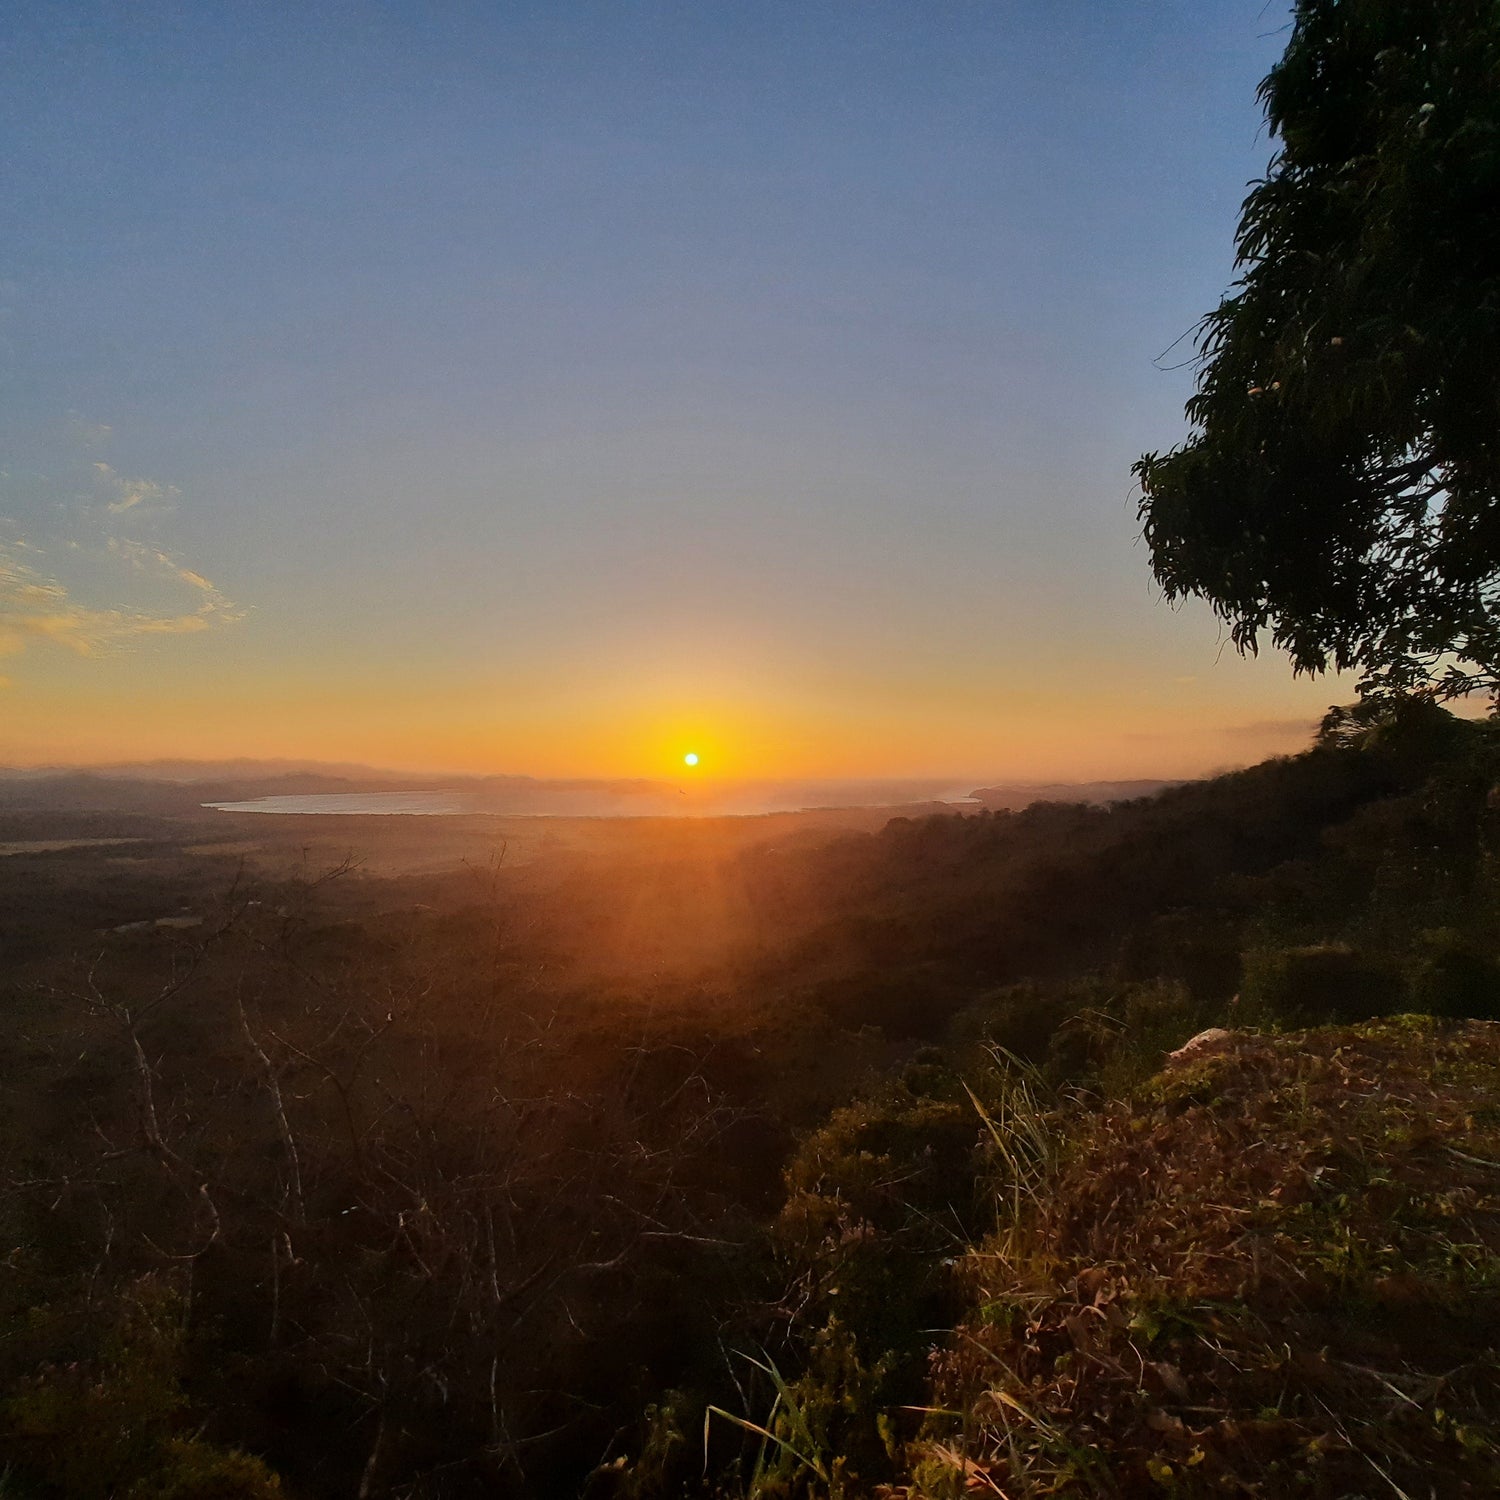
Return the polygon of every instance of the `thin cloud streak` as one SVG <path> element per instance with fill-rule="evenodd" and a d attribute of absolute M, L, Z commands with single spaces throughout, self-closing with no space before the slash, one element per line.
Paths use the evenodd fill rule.
<path fill-rule="evenodd" d="M 95 608 L 76 600 L 62 582 L 19 560 L 15 548 L 0 551 L 0 656 L 20 655 L 34 641 L 48 642 L 86 657 L 106 655 L 142 637 L 191 634 L 238 623 L 248 613 L 228 599 L 209 581 L 168 554 L 142 544 L 112 539 L 108 549 L 138 570 L 191 587 L 202 599 L 196 609 L 170 613 L 123 608 Z"/>
<path fill-rule="evenodd" d="M 1263 720 L 1237 725 L 1228 726 L 1221 731 L 1225 736 L 1239 739 L 1260 740 L 1273 737 L 1284 738 L 1299 736 L 1310 740 L 1319 727 L 1319 720 L 1311 718 L 1288 718 Z"/>
<path fill-rule="evenodd" d="M 103 461 L 96 461 L 93 466 L 96 476 L 96 483 L 105 496 L 105 509 L 112 516 L 131 514 L 133 519 L 155 518 L 172 514 L 176 509 L 182 493 L 177 487 L 142 478 L 125 478 Z"/>

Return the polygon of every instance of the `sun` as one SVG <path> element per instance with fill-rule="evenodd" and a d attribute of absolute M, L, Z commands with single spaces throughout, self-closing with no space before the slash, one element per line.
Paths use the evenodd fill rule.
<path fill-rule="evenodd" d="M 683 761 L 686 766 L 691 767 L 696 767 L 699 763 L 699 756 L 697 752 L 689 751 L 683 757 Z"/>

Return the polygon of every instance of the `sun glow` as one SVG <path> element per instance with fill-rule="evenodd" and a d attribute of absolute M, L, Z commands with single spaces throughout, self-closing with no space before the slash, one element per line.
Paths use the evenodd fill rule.
<path fill-rule="evenodd" d="M 686 766 L 690 767 L 696 767 L 699 763 L 699 755 L 695 752 L 690 751 L 683 756 L 683 761 Z"/>

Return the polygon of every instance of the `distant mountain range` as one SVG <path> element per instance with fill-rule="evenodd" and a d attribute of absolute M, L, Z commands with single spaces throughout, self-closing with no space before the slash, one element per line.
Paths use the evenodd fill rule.
<path fill-rule="evenodd" d="M 83 766 L 67 764 L 26 768 L 0 768 L 0 780 L 57 778 L 82 775 L 115 779 L 192 783 L 196 782 L 310 776 L 371 782 L 427 783 L 433 779 L 428 775 L 387 770 L 359 763 L 335 763 L 293 759 L 258 759 L 241 757 L 221 760 L 162 759 L 147 761 L 106 763 Z"/>
<path fill-rule="evenodd" d="M 90 766 L 0 770 L 0 810 L 181 814 L 198 812 L 205 804 L 254 802 L 264 798 L 327 797 L 338 798 L 443 792 L 459 800 L 453 811 L 513 815 L 540 813 L 643 816 L 690 813 L 732 815 L 804 808 L 856 807 L 1020 809 L 1039 801 L 1106 803 L 1151 795 L 1176 782 L 1148 780 L 1070 783 L 1006 783 L 970 790 L 954 782 L 858 779 L 675 783 L 642 779 L 547 779 L 516 775 L 447 777 L 387 771 L 362 765 L 240 759 L 221 761 L 161 761 Z"/>

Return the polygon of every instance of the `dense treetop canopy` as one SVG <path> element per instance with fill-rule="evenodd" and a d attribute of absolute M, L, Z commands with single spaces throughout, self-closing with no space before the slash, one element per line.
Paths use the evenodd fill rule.
<path fill-rule="evenodd" d="M 1241 279 L 1199 328 L 1200 377 L 1186 411 L 1196 430 L 1180 448 L 1140 459 L 1141 514 L 1156 576 L 1171 599 L 1197 594 L 1213 603 L 1241 650 L 1254 651 L 1266 633 L 1301 672 L 1359 669 L 1366 692 L 1453 694 L 1500 687 L 1500 30 L 1498 0 L 1298 0 L 1289 46 L 1260 91 L 1280 151 L 1246 200 L 1237 239 Z"/>

